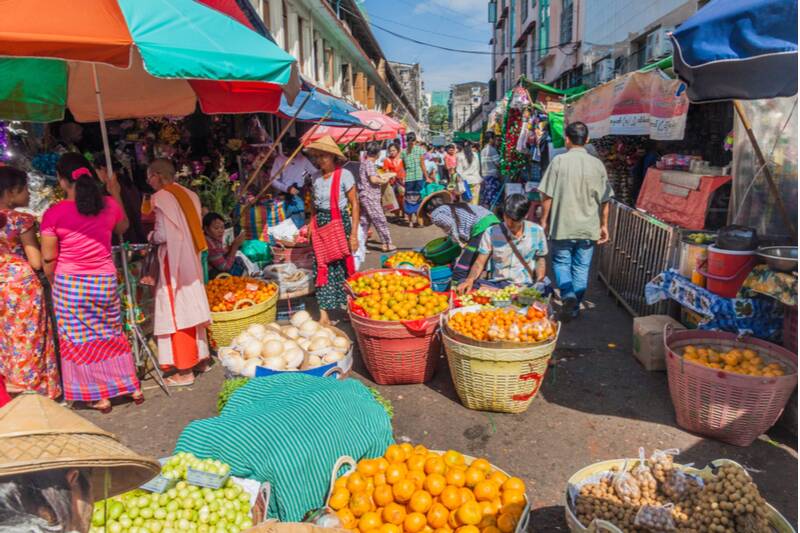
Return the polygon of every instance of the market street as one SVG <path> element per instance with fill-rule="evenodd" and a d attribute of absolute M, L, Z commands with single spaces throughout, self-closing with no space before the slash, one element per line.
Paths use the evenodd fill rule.
<path fill-rule="evenodd" d="M 592 277 L 588 300 L 597 306 L 575 321 L 564 325 L 555 355 L 556 365 L 548 372 L 541 390 L 526 413 L 512 415 L 473 411 L 460 405 L 443 355 L 433 381 L 422 385 L 376 386 L 394 406 L 393 424 L 397 440 L 423 444 L 432 449 L 456 449 L 474 456 L 490 457 L 496 465 L 521 477 L 527 483 L 532 511 L 530 532 L 566 531 L 563 506 L 566 480 L 576 471 L 590 463 L 623 456 L 635 457 L 641 445 L 649 453 L 656 449 L 680 448 L 680 461 L 701 466 L 722 456 L 747 466 L 766 499 L 797 526 L 797 441 L 779 430 L 762 437 L 745 449 L 690 434 L 676 427 L 665 372 L 646 372 L 631 354 L 631 317 L 607 295 L 601 283 Z M 139 407 L 129 403 L 116 406 L 111 416 L 83 409 L 80 414 L 120 437 L 123 442 L 141 453 L 159 457 L 169 456 L 180 433 L 189 421 L 216 415 L 216 397 L 223 380 L 221 365 L 217 365 L 191 388 L 175 390 L 169 399 L 150 380 L 145 384 L 146 402 Z M 399 248 L 415 247 L 437 236 L 436 228 L 412 229 L 391 225 L 392 235 Z M 374 387 L 357 354 L 355 377 Z M 377 267 L 381 253 L 377 250 L 368 254 L 366 268 Z"/>

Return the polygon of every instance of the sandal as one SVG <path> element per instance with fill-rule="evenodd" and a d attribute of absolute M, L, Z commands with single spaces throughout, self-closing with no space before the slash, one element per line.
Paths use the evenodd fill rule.
<path fill-rule="evenodd" d="M 177 374 L 168 377 L 164 379 L 165 385 L 169 387 L 188 387 L 194 385 L 194 380 L 193 376 L 190 380 L 184 381 L 180 381 L 176 379 Z"/>
<path fill-rule="evenodd" d="M 382 248 L 382 251 L 387 253 L 397 251 L 398 248 L 396 246 L 392 245 L 388 246 L 384 245 Z"/>
<path fill-rule="evenodd" d="M 112 405 L 109 399 L 106 399 L 90 404 L 90 408 L 91 408 L 100 412 L 103 414 L 109 414 L 112 410 Z"/>
<path fill-rule="evenodd" d="M 145 398 L 141 390 L 138 391 L 131 395 L 131 399 L 132 399 L 135 405 L 140 405 L 145 402 Z"/>

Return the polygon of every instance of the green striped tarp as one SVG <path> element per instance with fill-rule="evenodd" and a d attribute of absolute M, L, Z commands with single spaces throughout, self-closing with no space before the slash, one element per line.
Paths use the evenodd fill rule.
<path fill-rule="evenodd" d="M 342 455 L 348 455 L 356 459 L 380 456 L 393 441 L 391 422 L 385 411 L 364 385 L 353 379 L 320 378 L 299 373 L 287 373 L 279 375 L 254 379 L 234 393 L 218 417 L 194 421 L 186 427 L 177 441 L 175 452 L 183 451 L 190 452 L 201 458 L 212 458 L 228 463 L 234 476 L 270 482 L 272 489 L 268 516 L 284 521 L 299 521 L 307 511 L 323 506 L 334 462 Z"/>

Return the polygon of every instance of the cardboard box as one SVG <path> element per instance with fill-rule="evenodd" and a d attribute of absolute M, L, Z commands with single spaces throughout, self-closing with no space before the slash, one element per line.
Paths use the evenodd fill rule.
<path fill-rule="evenodd" d="M 664 326 L 670 323 L 675 330 L 685 330 L 684 326 L 669 316 L 665 315 L 651 315 L 643 317 L 636 317 L 633 321 L 633 354 L 647 371 L 664 371 L 666 367 L 664 357 Z"/>

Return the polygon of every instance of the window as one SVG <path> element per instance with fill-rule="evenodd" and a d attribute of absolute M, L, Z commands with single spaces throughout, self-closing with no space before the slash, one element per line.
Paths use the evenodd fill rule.
<path fill-rule="evenodd" d="M 536 56 L 540 58 L 546 55 L 549 44 L 550 13 L 549 4 L 549 0 L 541 0 L 539 7 L 539 12 L 538 16 L 539 24 L 539 32 Z"/>
<path fill-rule="evenodd" d="M 524 21 L 526 21 L 528 17 L 528 0 L 522 0 L 521 4 L 520 19 L 520 23 L 524 23 Z"/>
<path fill-rule="evenodd" d="M 529 56 L 530 58 L 530 71 L 532 79 L 534 76 L 536 65 L 537 54 L 535 50 L 536 48 L 536 30 L 535 25 L 532 29 L 530 39 L 531 52 Z"/>
<path fill-rule="evenodd" d="M 488 22 L 491 24 L 495 24 L 497 21 L 497 5 L 496 1 L 488 2 Z"/>
<path fill-rule="evenodd" d="M 562 0 L 562 8 L 560 26 L 560 44 L 565 44 L 572 41 L 573 25 L 573 10 L 574 4 L 573 0 Z"/>
<path fill-rule="evenodd" d="M 520 74 L 527 77 L 528 55 L 527 50 L 523 49 L 521 54 L 520 55 L 521 60 L 520 63 Z"/>

